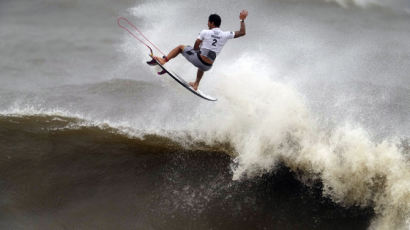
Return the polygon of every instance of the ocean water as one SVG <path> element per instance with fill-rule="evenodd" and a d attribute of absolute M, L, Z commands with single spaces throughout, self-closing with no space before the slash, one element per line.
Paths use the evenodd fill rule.
<path fill-rule="evenodd" d="M 410 2 L 406 0 L 383 1 L 375 0 L 344 0 L 196 1 L 148 1 L 2 0 L 0 7 L 0 229 L 410 229 L 410 167 L 409 162 L 410 110 Z M 116 21 L 119 16 L 126 17 L 166 53 L 179 44 L 193 44 L 199 31 L 206 28 L 208 14 L 216 12 L 222 16 L 222 30 L 239 30 L 238 14 L 243 8 L 249 11 L 246 36 L 228 42 L 211 70 L 204 75 L 199 89 L 219 99 L 215 104 L 194 96 L 167 76 L 157 76 L 154 68 L 147 66 L 148 50 L 118 26 Z M 177 57 L 166 65 L 189 81 L 194 80 L 196 71 L 183 57 Z"/>

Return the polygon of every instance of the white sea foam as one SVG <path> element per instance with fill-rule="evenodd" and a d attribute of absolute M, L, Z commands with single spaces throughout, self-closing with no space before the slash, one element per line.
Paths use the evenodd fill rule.
<path fill-rule="evenodd" d="M 375 142 L 369 133 L 359 126 L 354 126 L 347 123 L 325 130 L 312 115 L 308 108 L 302 96 L 290 86 L 273 81 L 268 77 L 270 73 L 260 70 L 260 62 L 252 58 L 243 57 L 226 69 L 218 82 L 220 90 L 223 94 L 223 99 L 216 105 L 217 109 L 210 112 L 193 124 L 192 135 L 196 135 L 199 140 L 207 140 L 209 144 L 224 141 L 229 143 L 234 147 L 236 154 L 233 179 L 253 178 L 274 170 L 278 162 L 282 162 L 296 172 L 303 172 L 302 180 L 310 181 L 317 178 L 324 184 L 323 193 L 335 202 L 347 206 L 354 205 L 374 207 L 377 217 L 373 222 L 372 228 L 379 229 L 399 229 L 406 228 L 406 222 L 410 216 L 410 166 L 408 160 L 398 147 L 400 142 L 394 138 L 387 139 Z"/>

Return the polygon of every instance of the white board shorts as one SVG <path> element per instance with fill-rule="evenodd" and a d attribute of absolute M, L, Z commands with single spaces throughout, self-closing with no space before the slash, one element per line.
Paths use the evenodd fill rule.
<path fill-rule="evenodd" d="M 194 50 L 193 47 L 189 46 L 185 46 L 184 51 L 183 49 L 182 55 L 191 63 L 195 66 L 203 71 L 207 71 L 211 69 L 212 65 L 205 62 L 201 59 L 199 50 Z"/>

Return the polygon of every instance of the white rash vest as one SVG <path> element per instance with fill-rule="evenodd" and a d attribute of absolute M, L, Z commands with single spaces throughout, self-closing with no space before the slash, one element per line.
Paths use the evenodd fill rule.
<path fill-rule="evenodd" d="M 201 49 L 201 54 L 210 58 L 214 61 L 216 57 L 220 52 L 228 40 L 234 38 L 235 33 L 231 31 L 223 31 L 219 28 L 214 28 L 210 30 L 202 30 L 199 35 L 198 39 L 202 40 Z M 216 54 L 212 55 L 212 53 L 213 51 Z"/>

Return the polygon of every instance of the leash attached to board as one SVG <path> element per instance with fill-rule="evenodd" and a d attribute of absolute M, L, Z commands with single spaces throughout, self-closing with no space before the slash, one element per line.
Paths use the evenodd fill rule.
<path fill-rule="evenodd" d="M 125 30 L 132 36 L 146 46 L 150 51 L 150 56 L 153 57 L 153 51 L 151 47 L 134 33 L 125 26 L 121 24 L 121 21 L 123 21 L 131 27 L 141 35 L 143 39 L 144 39 L 150 44 L 159 52 L 163 55 L 165 56 L 165 54 L 154 44 L 133 24 L 127 19 L 123 17 L 119 17 L 117 20 L 117 25 Z"/>

